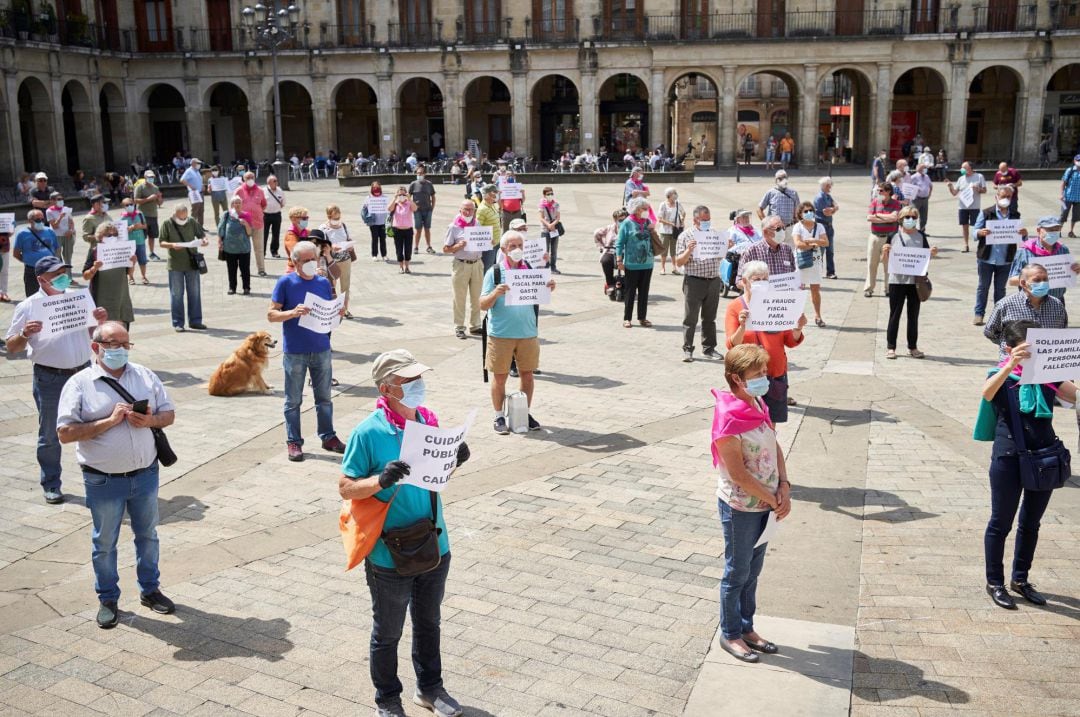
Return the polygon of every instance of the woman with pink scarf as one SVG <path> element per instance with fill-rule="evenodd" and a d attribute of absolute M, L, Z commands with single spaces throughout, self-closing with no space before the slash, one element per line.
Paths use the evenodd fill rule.
<path fill-rule="evenodd" d="M 552 274 L 562 274 L 557 268 L 558 244 L 562 231 L 560 204 L 554 199 L 554 192 L 552 187 L 546 186 L 542 190 L 543 198 L 539 205 L 540 220 L 542 227 L 541 236 L 546 242 L 546 252 L 549 256 L 549 264 Z"/>
<path fill-rule="evenodd" d="M 756 610 L 756 589 L 768 543 L 757 544 L 771 519 L 783 520 L 790 512 L 790 487 L 785 463 L 768 410 L 762 398 L 769 388 L 767 372 L 769 354 L 764 348 L 749 343 L 730 348 L 725 357 L 725 376 L 729 391 L 712 390 L 716 400 L 711 436 L 713 464 L 719 471 L 717 493 L 725 547 L 725 569 L 720 588 L 721 636 L 720 647 L 740 661 L 754 663 L 759 661 L 756 652 L 775 654 L 779 648 L 755 632 L 753 621 Z"/>
<path fill-rule="evenodd" d="M 1071 253 L 1068 247 L 1060 242 L 1062 222 L 1057 216 L 1046 216 L 1039 220 L 1037 227 L 1037 237 L 1033 239 L 1025 237 L 1026 241 L 1017 249 L 1011 264 L 1008 285 L 1013 286 L 1019 286 L 1021 270 L 1029 264 L 1038 263 L 1041 258 Z M 1063 301 L 1067 289 L 1063 288 L 1050 289 L 1050 295 Z M 1080 263 L 1074 262 L 1071 267 L 1074 273 L 1080 272 Z"/>

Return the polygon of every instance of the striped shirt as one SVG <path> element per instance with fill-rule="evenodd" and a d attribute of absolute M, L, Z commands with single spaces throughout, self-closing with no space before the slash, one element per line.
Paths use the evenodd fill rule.
<path fill-rule="evenodd" d="M 1032 320 L 1038 322 L 1042 328 L 1057 329 L 1068 327 L 1068 318 L 1065 304 L 1052 296 L 1043 297 L 1038 307 L 1032 305 L 1026 292 L 1021 290 L 997 302 L 984 329 L 984 336 L 999 345 L 999 360 L 1006 358 L 1009 354 L 1003 338 L 1004 324 L 1009 321 L 1020 320 Z"/>
<path fill-rule="evenodd" d="M 692 254 L 690 259 L 684 268 L 686 275 L 700 278 L 713 279 L 719 277 L 719 270 L 722 259 L 718 257 L 709 259 L 695 259 Z M 680 234 L 676 247 L 676 255 L 684 253 L 690 240 L 694 239 L 693 230 L 689 229 Z"/>
<path fill-rule="evenodd" d="M 741 267 L 752 261 L 764 261 L 768 266 L 770 276 L 793 273 L 797 270 L 794 253 L 790 245 L 781 242 L 772 248 L 766 239 L 754 244 L 743 253 L 740 263 Z"/>
<path fill-rule="evenodd" d="M 766 209 L 766 216 L 779 216 L 786 227 L 795 221 L 795 209 L 800 202 L 798 193 L 792 190 L 774 187 L 764 195 L 759 205 L 760 209 Z"/>

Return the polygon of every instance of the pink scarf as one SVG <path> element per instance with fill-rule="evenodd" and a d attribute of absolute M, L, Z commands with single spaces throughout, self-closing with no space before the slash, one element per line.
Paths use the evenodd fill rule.
<path fill-rule="evenodd" d="M 388 401 L 384 396 L 380 396 L 376 403 L 376 409 L 382 409 L 389 423 L 402 431 L 405 427 L 407 419 L 399 414 L 391 408 Z M 422 417 L 425 425 L 438 426 L 438 420 L 434 413 L 421 406 L 416 409 L 418 414 Z"/>
<path fill-rule="evenodd" d="M 751 225 L 746 225 L 736 224 L 737 228 L 748 237 L 753 237 L 754 233 L 754 227 Z"/>
<path fill-rule="evenodd" d="M 1028 249 L 1033 255 L 1041 257 L 1055 255 L 1058 249 L 1058 243 L 1055 243 L 1051 249 L 1045 249 L 1042 243 L 1037 237 L 1033 239 L 1030 239 L 1023 244 L 1024 248 Z"/>
<path fill-rule="evenodd" d="M 762 401 L 758 399 L 758 408 L 751 407 L 731 392 L 712 389 L 712 393 L 716 399 L 711 435 L 711 448 L 714 467 L 718 466 L 721 460 L 716 444 L 717 439 L 732 436 L 736 436 L 756 428 L 764 423 L 772 427 L 767 408 Z"/>
<path fill-rule="evenodd" d="M 454 220 L 454 225 L 460 228 L 463 228 L 469 226 L 473 226 L 477 223 L 475 217 L 468 221 L 466 221 L 459 213 Z"/>

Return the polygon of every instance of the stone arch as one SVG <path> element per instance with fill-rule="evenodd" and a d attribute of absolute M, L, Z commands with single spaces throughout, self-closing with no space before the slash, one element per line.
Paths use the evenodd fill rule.
<path fill-rule="evenodd" d="M 106 169 L 126 171 L 131 161 L 129 139 L 127 135 L 126 106 L 122 91 L 113 82 L 104 82 L 99 90 L 98 107 L 102 138 L 103 161 Z"/>
<path fill-rule="evenodd" d="M 1067 95 L 1075 95 L 1080 92 L 1080 63 L 1066 61 L 1059 64 L 1045 85 L 1045 115 L 1050 118 L 1050 125 L 1046 128 L 1050 139 L 1048 161 L 1052 163 L 1062 161 L 1069 162 L 1080 149 L 1080 105 L 1068 101 Z"/>
<path fill-rule="evenodd" d="M 279 89 L 281 100 L 282 150 L 287 161 L 294 153 L 301 158 L 307 153 L 315 153 L 313 95 L 305 80 L 290 79 L 279 82 Z M 274 127 L 274 92 L 271 86 L 269 93 L 267 127 Z"/>
<path fill-rule="evenodd" d="M 139 107 L 140 111 L 148 111 L 150 108 L 150 100 L 154 93 L 159 92 L 163 86 L 175 90 L 180 97 L 185 98 L 186 94 L 183 84 L 171 80 L 164 79 L 155 81 L 144 88 L 139 99 Z"/>
<path fill-rule="evenodd" d="M 501 155 L 505 149 L 513 147 L 511 85 L 499 77 L 491 75 L 474 77 L 464 86 L 462 108 L 462 125 L 466 142 L 471 139 L 477 140 L 481 150 L 493 159 Z"/>
<path fill-rule="evenodd" d="M 61 106 L 67 174 L 71 176 L 80 168 L 93 175 L 104 168 L 99 165 L 101 161 L 96 150 L 99 146 L 94 130 L 94 108 L 88 91 L 82 83 L 73 79 L 64 84 L 61 94 Z"/>
<path fill-rule="evenodd" d="M 1022 145 L 1022 138 L 1016 137 L 1016 132 L 1022 129 L 1022 123 L 1017 122 L 1017 113 L 1020 106 L 1019 97 L 1024 91 L 1024 79 L 1014 68 L 1001 64 L 990 64 L 974 72 L 969 72 L 970 81 L 967 90 L 967 120 L 965 129 L 964 154 L 966 159 L 981 163 L 1012 162 L 1015 153 Z"/>
<path fill-rule="evenodd" d="M 29 172 L 44 171 L 48 173 L 57 173 L 62 169 L 58 165 L 56 146 L 53 100 L 45 84 L 35 77 L 25 77 L 19 84 L 17 92 L 18 121 L 23 161 L 23 168 L 18 168 Z"/>
<path fill-rule="evenodd" d="M 649 107 L 649 89 L 647 83 L 637 73 L 629 72 L 610 73 L 600 84 L 597 95 L 599 112 L 599 141 L 606 145 L 613 156 L 622 156 L 628 148 L 635 151 L 650 148 Z"/>
<path fill-rule="evenodd" d="M 228 164 L 236 160 L 253 161 L 249 100 L 246 92 L 237 84 L 225 81 L 215 83 L 208 88 L 204 96 L 204 106 L 209 108 L 211 139 L 214 163 Z"/>
<path fill-rule="evenodd" d="M 403 157 L 415 151 L 419 159 L 426 160 L 435 156 L 439 149 L 445 147 L 446 134 L 444 93 L 441 87 L 428 76 L 414 76 L 402 82 L 398 89 L 397 95 L 398 129 Z"/>
<path fill-rule="evenodd" d="M 873 153 L 879 148 L 870 147 L 873 136 L 873 120 L 871 104 L 874 82 L 862 69 L 855 66 L 841 65 L 825 69 L 821 74 L 816 91 L 820 116 L 829 116 L 829 131 L 825 135 L 824 159 L 835 164 L 850 163 L 865 165 L 871 161 Z"/>
<path fill-rule="evenodd" d="M 735 141 L 735 156 L 745 163 L 767 160 L 766 149 L 768 137 L 773 136 L 779 143 L 788 134 L 795 143 L 795 157 L 814 157 L 817 152 L 801 146 L 806 139 L 800 131 L 800 121 L 804 88 L 803 79 L 788 68 L 764 66 L 750 68 L 737 75 L 735 87 L 736 122 L 732 136 L 725 141 Z M 756 125 L 749 117 L 748 112 L 757 112 L 759 119 Z M 752 138 L 752 148 L 747 158 L 747 134 Z M 780 83 L 760 80 L 761 76 L 772 77 Z M 778 148 L 774 158 L 779 163 L 782 156 Z M 740 121 L 740 113 L 744 119 Z"/>
<path fill-rule="evenodd" d="M 188 146 L 188 134 L 186 104 L 183 92 L 172 83 L 163 82 L 150 86 L 143 95 L 147 113 L 153 160 L 157 164 L 168 164 L 175 154 L 184 151 Z"/>
<path fill-rule="evenodd" d="M 668 125 L 669 150 L 677 156 L 687 152 L 687 142 L 694 141 L 695 157 L 698 161 L 712 161 L 718 165 L 717 155 L 719 150 L 717 141 L 720 129 L 721 95 L 720 86 L 708 72 L 682 72 L 669 83 L 666 98 L 666 114 Z M 705 137 L 705 152 L 701 147 L 701 137 Z"/>
<path fill-rule="evenodd" d="M 352 152 L 357 152 L 367 155 L 377 151 L 380 145 L 379 139 L 378 96 L 373 84 L 360 78 L 348 78 L 337 84 L 331 92 L 331 105 L 333 109 L 336 132 L 336 149 L 344 156 Z"/>
<path fill-rule="evenodd" d="M 530 121 L 534 123 L 529 135 L 532 139 L 531 153 L 541 161 L 552 159 L 566 151 L 581 152 L 581 125 L 580 118 L 581 106 L 580 89 L 573 79 L 562 73 L 548 73 L 534 81 L 529 92 L 532 109 Z"/>
<path fill-rule="evenodd" d="M 891 89 L 892 97 L 892 115 L 890 119 L 890 139 L 889 156 L 891 160 L 901 159 L 903 146 L 917 135 L 922 135 L 924 143 L 934 149 L 944 146 L 947 119 L 945 99 L 949 90 L 946 77 L 932 67 L 919 65 L 908 68 L 896 76 Z M 956 163 L 960 158 L 949 157 Z"/>

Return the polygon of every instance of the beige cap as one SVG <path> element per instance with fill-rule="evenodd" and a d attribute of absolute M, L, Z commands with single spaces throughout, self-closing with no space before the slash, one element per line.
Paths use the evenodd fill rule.
<path fill-rule="evenodd" d="M 372 370 L 372 377 L 375 383 L 379 384 L 391 375 L 395 375 L 404 378 L 415 378 L 432 368 L 418 362 L 409 351 L 402 349 L 397 349 L 380 354 L 374 362 Z"/>
<path fill-rule="evenodd" d="M 527 223 L 524 219 L 518 218 L 514 218 L 509 224 L 508 228 L 511 230 L 520 230 L 527 227 Z"/>
<path fill-rule="evenodd" d="M 46 173 L 42 172 L 38 172 L 35 176 L 35 180 L 48 180 L 48 177 Z"/>

